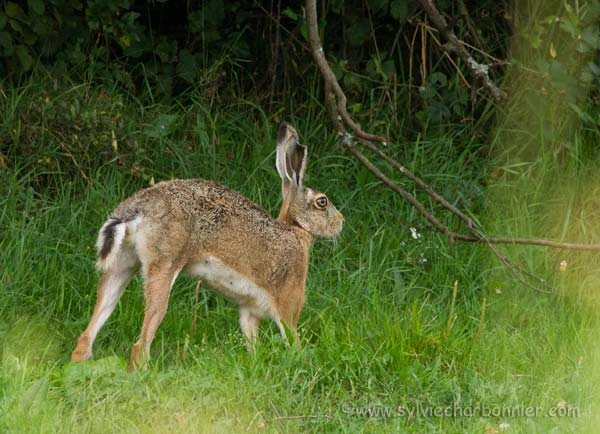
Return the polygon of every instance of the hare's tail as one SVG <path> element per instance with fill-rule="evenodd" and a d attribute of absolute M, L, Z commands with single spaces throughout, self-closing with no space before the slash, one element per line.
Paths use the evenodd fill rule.
<path fill-rule="evenodd" d="M 127 222 L 116 217 L 110 217 L 100 230 L 96 245 L 97 251 L 97 267 L 102 270 L 107 270 L 112 266 L 118 255 L 118 252 L 125 237 L 126 231 L 126 224 Z"/>

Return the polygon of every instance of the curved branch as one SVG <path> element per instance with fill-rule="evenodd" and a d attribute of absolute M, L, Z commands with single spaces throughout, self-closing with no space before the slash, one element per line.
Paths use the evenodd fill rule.
<path fill-rule="evenodd" d="M 387 142 L 387 138 L 364 132 L 353 120 L 346 110 L 346 97 L 327 61 L 323 50 L 318 32 L 316 9 L 316 0 L 306 0 L 306 16 L 311 52 L 324 80 L 325 104 L 331 120 L 341 138 L 341 142 L 357 160 L 387 186 L 397 193 L 413 207 L 440 233 L 447 234 L 451 242 L 455 240 L 485 244 L 505 267 L 507 267 L 517 280 L 531 288 L 546 293 L 557 292 L 538 288 L 526 280 L 533 279 L 544 287 L 552 289 L 545 280 L 512 261 L 505 255 L 499 251 L 495 244 L 510 244 L 533 245 L 564 249 L 591 251 L 600 251 L 600 244 L 590 244 L 563 243 L 544 239 L 537 239 L 502 237 L 488 237 L 476 221 L 454 206 L 425 182 L 378 148 L 371 142 Z M 465 224 L 470 234 L 466 234 L 453 231 L 427 210 L 424 204 L 386 175 L 361 152 L 353 145 L 357 142 L 370 150 L 395 168 L 432 198 L 436 202 Z M 453 35 L 444 19 L 435 8 L 437 24 Z M 431 0 L 418 0 L 423 3 L 435 7 Z M 357 135 L 357 140 L 346 130 L 346 126 Z M 496 90 L 500 92 L 486 76 L 491 86 L 490 91 Z"/>
<path fill-rule="evenodd" d="M 311 52 L 315 61 L 319 68 L 323 77 L 330 87 L 336 97 L 338 114 L 343 120 L 357 136 L 365 140 L 380 142 L 384 143 L 391 140 L 385 137 L 368 133 L 362 130 L 358 124 L 356 124 L 347 111 L 347 99 L 327 61 L 322 46 L 318 32 L 316 5 L 316 0 L 307 0 L 306 5 L 306 13 L 307 27 Z"/>
<path fill-rule="evenodd" d="M 316 0 L 306 0 L 308 34 L 312 53 L 325 81 L 325 102 L 333 124 L 342 138 L 342 142 L 358 160 L 391 189 L 395 191 L 420 212 L 438 231 L 449 235 L 451 239 L 468 242 L 485 243 L 534 245 L 556 248 L 587 251 L 600 251 L 600 245 L 594 244 L 563 243 L 544 239 L 538 239 L 503 237 L 488 237 L 478 228 L 474 220 L 451 204 L 447 200 L 396 160 L 390 157 L 374 145 L 370 141 L 383 141 L 383 137 L 371 135 L 361 130 L 351 118 L 345 109 L 346 105 L 346 97 L 327 61 L 322 47 L 318 33 L 316 10 Z M 471 233 L 470 235 L 452 231 L 425 209 L 424 205 L 386 176 L 361 153 L 352 146 L 354 142 L 345 129 L 344 122 L 355 132 L 359 138 L 358 142 L 369 149 L 394 167 L 404 176 L 412 181 L 436 202 L 463 221 Z M 437 12 L 437 23 L 447 29 L 447 24 L 444 18 Z M 430 0 L 420 0 L 431 6 L 436 8 Z"/>

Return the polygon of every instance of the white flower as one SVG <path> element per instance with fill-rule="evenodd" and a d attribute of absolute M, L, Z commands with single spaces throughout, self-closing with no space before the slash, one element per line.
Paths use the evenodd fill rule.
<path fill-rule="evenodd" d="M 411 233 L 412 238 L 415 239 L 419 239 L 421 236 L 414 227 L 410 227 L 409 229 Z"/>
<path fill-rule="evenodd" d="M 502 431 L 509 430 L 507 429 L 511 427 L 510 426 L 509 424 L 505 422 L 501 422 L 499 425 L 499 430 Z"/>

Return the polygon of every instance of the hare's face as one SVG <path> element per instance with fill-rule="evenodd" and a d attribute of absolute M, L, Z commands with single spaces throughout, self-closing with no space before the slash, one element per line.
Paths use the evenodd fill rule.
<path fill-rule="evenodd" d="M 290 215 L 295 222 L 301 227 L 310 233 L 315 236 L 330 238 L 339 234 L 342 230 L 344 219 L 343 215 L 338 211 L 325 194 L 313 190 L 308 188 L 297 188 L 290 207 Z"/>
<path fill-rule="evenodd" d="M 279 218 L 283 221 L 296 224 L 314 236 L 331 238 L 341 233 L 344 219 L 342 215 L 323 193 L 316 192 L 304 186 L 303 181 L 307 163 L 307 147 L 299 143 L 297 132 L 291 125 L 284 123 L 280 126 L 277 145 L 276 167 L 282 181 L 283 203 Z"/>

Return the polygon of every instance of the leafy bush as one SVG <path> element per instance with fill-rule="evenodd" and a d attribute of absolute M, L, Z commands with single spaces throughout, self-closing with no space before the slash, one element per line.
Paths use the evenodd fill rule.
<path fill-rule="evenodd" d="M 191 87 L 198 88 L 210 98 L 223 95 L 236 97 L 250 93 L 255 97 L 281 101 L 312 85 L 315 69 L 309 52 L 303 7 L 296 2 L 287 1 L 255 2 L 208 0 L 200 3 L 163 0 L 148 2 L 132 0 L 51 0 L 29 0 L 25 2 L 5 1 L 0 9 L 0 73 L 14 81 L 39 63 L 60 72 L 89 77 L 151 99 L 179 96 Z M 447 55 L 439 33 L 432 29 L 416 1 L 388 0 L 365 1 L 351 0 L 318 1 L 320 29 L 329 61 L 354 105 L 350 109 L 359 113 L 365 106 L 392 112 L 396 127 L 403 126 L 408 133 L 424 131 L 433 126 L 444 128 L 479 123 L 484 127 L 490 125 L 485 109 L 488 101 L 459 60 Z M 561 2 L 539 2 L 532 0 L 513 4 L 491 0 L 453 2 L 438 0 L 437 5 L 448 18 L 459 38 L 471 47 L 476 60 L 491 64 L 490 74 L 499 82 L 504 59 L 513 63 L 526 62 L 514 53 L 514 37 L 529 45 L 528 58 L 534 56 L 540 60 L 529 69 L 552 81 L 552 91 L 568 93 L 568 101 L 581 119 L 588 124 L 598 123 L 585 98 L 590 85 L 597 89 L 600 82 L 600 65 L 593 55 L 600 47 L 598 33 L 599 1 Z M 576 50 L 586 62 L 579 64 L 566 60 L 562 53 Z"/>

